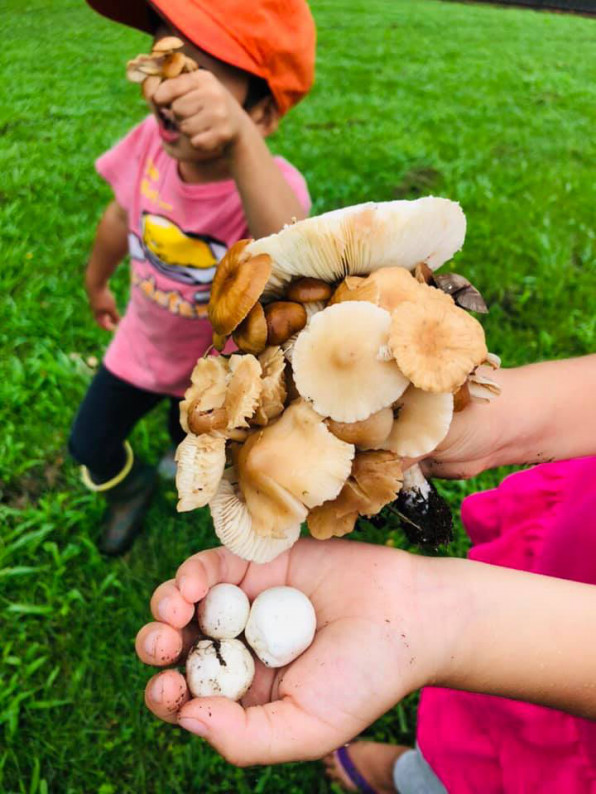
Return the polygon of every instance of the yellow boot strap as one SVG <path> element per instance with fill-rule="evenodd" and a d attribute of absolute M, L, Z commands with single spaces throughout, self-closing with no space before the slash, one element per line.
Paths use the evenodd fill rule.
<path fill-rule="evenodd" d="M 126 453 L 126 461 L 121 471 L 111 479 L 103 483 L 97 484 L 93 482 L 86 466 L 81 466 L 81 478 L 86 487 L 93 492 L 104 492 L 113 488 L 123 481 L 132 469 L 134 458 L 133 450 L 128 441 L 124 441 L 124 445 Z"/>

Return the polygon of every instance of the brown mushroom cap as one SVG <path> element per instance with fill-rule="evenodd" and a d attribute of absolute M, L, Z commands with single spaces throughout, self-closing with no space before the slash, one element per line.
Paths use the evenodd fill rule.
<path fill-rule="evenodd" d="M 276 346 L 281 345 L 306 326 L 307 320 L 307 313 L 303 304 L 287 301 L 277 301 L 269 304 L 265 307 L 264 311 L 267 328 L 267 344 L 270 346 Z"/>
<path fill-rule="evenodd" d="M 359 514 L 370 516 L 375 515 L 387 504 L 393 501 L 403 485 L 403 474 L 400 461 L 393 453 L 385 451 L 357 453 L 353 461 L 351 474 L 337 498 L 311 510 L 307 518 L 308 529 L 316 539 L 325 539 L 335 536 L 342 536 L 352 531 Z"/>
<path fill-rule="evenodd" d="M 174 52 L 166 55 L 163 62 L 161 73 L 164 79 L 170 79 L 179 76 L 184 70 L 186 63 L 186 56 L 180 52 Z"/>
<path fill-rule="evenodd" d="M 337 438 L 361 448 L 376 449 L 387 439 L 392 430 L 394 418 L 392 409 L 388 406 L 374 413 L 366 419 L 357 422 L 349 423 L 338 422 L 327 418 L 326 423 L 329 429 Z"/>
<path fill-rule="evenodd" d="M 251 240 L 241 240 L 233 245 L 226 253 L 217 268 L 211 289 L 211 295 L 208 308 L 208 316 L 215 332 L 222 335 L 228 335 L 238 326 L 251 310 L 261 295 L 271 271 L 271 258 L 266 254 L 250 257 L 244 251 Z"/>
<path fill-rule="evenodd" d="M 199 435 L 206 434 L 226 428 L 228 423 L 227 411 L 223 408 L 218 408 L 211 411 L 202 411 L 199 406 L 200 400 L 195 400 L 188 409 L 187 424 L 189 431 L 195 435 Z"/>
<path fill-rule="evenodd" d="M 483 328 L 478 321 L 453 304 L 433 300 L 424 302 L 405 302 L 399 305 L 392 315 L 389 346 L 401 371 L 421 390 L 434 392 L 453 392 L 463 384 L 470 372 L 486 358 L 487 352 Z"/>
<path fill-rule="evenodd" d="M 332 286 L 328 283 L 319 279 L 308 277 L 304 277 L 292 282 L 289 287 L 285 296 L 287 300 L 302 303 L 307 303 L 315 301 L 328 301 L 331 297 L 333 290 Z"/>
<path fill-rule="evenodd" d="M 261 304 L 257 301 L 246 317 L 235 330 L 232 335 L 234 341 L 241 351 L 255 355 L 262 353 L 267 344 L 267 335 L 268 331 L 265 313 Z"/>

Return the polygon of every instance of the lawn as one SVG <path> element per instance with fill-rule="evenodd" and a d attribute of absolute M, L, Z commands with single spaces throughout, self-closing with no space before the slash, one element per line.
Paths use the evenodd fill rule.
<path fill-rule="evenodd" d="M 197 740 L 153 719 L 143 706 L 142 690 L 149 673 L 134 657 L 133 637 L 148 615 L 148 599 L 157 582 L 170 577 L 185 556 L 214 542 L 206 514 L 176 515 L 174 488 L 164 482 L 151 510 L 146 533 L 124 560 L 104 561 L 94 547 L 102 504 L 83 490 L 65 449 L 68 428 L 91 375 L 88 361 L 101 356 L 108 337 L 92 324 L 82 287 L 82 273 L 98 216 L 111 195 L 93 171 L 93 160 L 145 113 L 136 88 L 123 80 L 123 61 L 146 48 L 146 38 L 97 18 L 81 0 L 4 0 L 0 22 L 3 101 L 0 105 L 0 238 L 2 243 L 0 349 L 1 492 L 0 609 L 3 642 L 0 648 L 0 791 L 10 793 L 262 792 L 330 792 L 318 763 L 235 770 Z M 481 289 L 492 309 L 484 322 L 491 350 L 501 354 L 506 366 L 590 352 L 596 335 L 595 198 L 596 24 L 593 20 L 519 10 L 418 0 L 314 0 L 313 7 L 319 30 L 318 82 L 310 98 L 287 118 L 271 147 L 290 158 L 308 177 L 317 212 L 370 199 L 412 198 L 432 192 L 460 201 L 468 217 L 468 238 L 455 263 Z M 371 727 L 370 734 L 384 740 L 412 741 L 415 723 L 415 696 Z M 154 460 L 167 443 L 163 411 L 158 411 L 135 432 L 135 447 Z M 496 472 L 470 482 L 441 485 L 456 510 L 463 495 L 497 482 Z M 359 537 L 406 547 L 400 531 L 392 527 Z M 127 271 L 122 267 L 114 282 L 123 305 L 126 297 Z M 467 545 L 461 529 L 449 553 L 463 554 Z"/>

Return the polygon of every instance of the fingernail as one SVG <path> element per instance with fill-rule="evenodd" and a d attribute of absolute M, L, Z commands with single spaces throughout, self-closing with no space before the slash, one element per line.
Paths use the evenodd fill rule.
<path fill-rule="evenodd" d="M 158 642 L 160 637 L 159 631 L 154 631 L 150 632 L 144 640 L 144 648 L 146 653 L 150 656 L 155 656 Z"/>
<path fill-rule="evenodd" d="M 167 622 L 167 618 L 169 610 L 171 603 L 171 597 L 165 597 L 157 604 L 157 611 L 161 619 L 165 622 Z"/>
<path fill-rule="evenodd" d="M 204 737 L 208 734 L 207 728 L 204 724 L 193 718 L 184 717 L 178 720 L 180 726 L 192 733 L 200 737 Z"/>
<path fill-rule="evenodd" d="M 161 674 L 153 683 L 151 687 L 150 696 L 151 700 L 158 704 L 162 703 L 164 692 L 164 683 Z"/>
<path fill-rule="evenodd" d="M 179 589 L 184 597 L 188 600 L 189 600 L 185 594 L 185 590 L 191 580 L 189 576 L 185 575 L 184 575 L 180 577 L 179 584 Z"/>

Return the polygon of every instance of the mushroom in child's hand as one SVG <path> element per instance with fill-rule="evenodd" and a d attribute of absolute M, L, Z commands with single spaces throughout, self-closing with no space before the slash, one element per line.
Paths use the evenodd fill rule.
<path fill-rule="evenodd" d="M 245 695 L 253 681 L 255 670 L 254 661 L 249 651 L 243 643 L 236 639 L 215 640 L 207 639 L 195 643 L 186 660 L 186 676 L 189 689 L 194 697 L 224 696 L 235 701 L 239 700 Z"/>
<path fill-rule="evenodd" d="M 411 385 L 392 407 L 395 417 L 390 434 L 377 448 L 390 450 L 402 457 L 416 458 L 427 454 L 434 450 L 446 436 L 450 426 L 454 410 L 454 399 L 451 393 L 426 392 Z"/>
<path fill-rule="evenodd" d="M 255 355 L 259 354 L 264 350 L 267 345 L 268 328 L 263 307 L 258 301 L 253 307 L 245 318 L 235 330 L 232 334 L 233 340 L 241 351 Z"/>
<path fill-rule="evenodd" d="M 245 630 L 246 640 L 263 663 L 269 667 L 281 667 L 290 663 L 304 652 L 313 641 L 316 628 L 316 615 L 312 603 L 304 593 L 292 587 L 280 586 L 268 589 L 259 594 L 252 604 L 248 621 Z"/>
<path fill-rule="evenodd" d="M 245 627 L 248 619 L 250 608 L 249 600 L 243 590 L 233 584 L 221 583 L 212 587 L 204 598 L 199 602 L 198 613 L 199 627 L 204 634 L 213 639 L 232 639 L 241 634 Z"/>
<path fill-rule="evenodd" d="M 173 36 L 166 36 L 157 40 L 154 44 L 152 49 L 152 53 L 157 53 L 162 54 L 181 49 L 184 47 L 184 43 L 180 38 Z"/>

